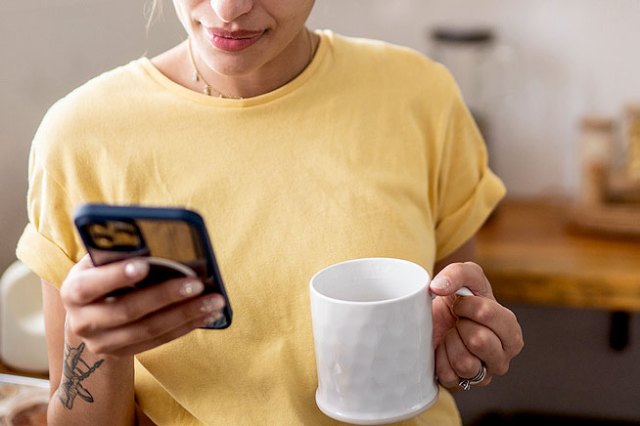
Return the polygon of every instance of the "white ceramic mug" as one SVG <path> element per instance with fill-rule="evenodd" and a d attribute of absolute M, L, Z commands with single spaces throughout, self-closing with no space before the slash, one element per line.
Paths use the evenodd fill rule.
<path fill-rule="evenodd" d="M 437 400 L 438 388 L 434 373 L 434 350 L 432 344 L 432 301 L 428 288 L 430 280 L 428 272 L 421 266 L 405 260 L 388 258 L 365 258 L 338 263 L 323 269 L 313 276 L 310 283 L 311 309 L 318 379 L 316 402 L 323 413 L 337 420 L 364 425 L 390 423 L 413 417 L 426 410 Z M 468 295 L 469 291 L 465 289 L 459 294 Z"/>

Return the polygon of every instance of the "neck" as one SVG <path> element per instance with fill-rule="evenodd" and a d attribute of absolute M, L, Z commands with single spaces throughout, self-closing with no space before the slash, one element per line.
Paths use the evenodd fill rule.
<path fill-rule="evenodd" d="M 202 61 L 194 47 L 190 46 L 191 40 L 187 40 L 187 47 L 193 78 L 193 88 L 211 96 L 235 99 L 253 97 L 270 92 L 286 84 L 297 76 L 306 68 L 313 58 L 316 49 L 317 39 L 316 35 L 304 28 L 289 46 L 274 59 L 246 72 L 238 72 L 232 69 L 226 71 L 223 64 L 219 71 L 209 67 Z"/>

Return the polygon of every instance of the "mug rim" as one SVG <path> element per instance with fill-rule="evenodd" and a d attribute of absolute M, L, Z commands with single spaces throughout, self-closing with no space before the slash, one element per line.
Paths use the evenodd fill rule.
<path fill-rule="evenodd" d="M 367 257 L 365 258 L 356 258 L 334 263 L 316 272 L 309 281 L 310 293 L 327 301 L 338 304 L 365 306 L 381 305 L 393 303 L 414 297 L 424 290 L 428 296 L 428 290 L 431 279 L 430 273 L 421 265 L 415 262 L 404 259 L 387 257 Z M 334 298 L 324 294 L 315 288 L 314 283 L 319 275 L 329 270 L 352 263 L 361 263 L 367 261 L 377 261 L 375 260 L 391 261 L 395 263 L 404 263 L 418 268 L 425 273 L 426 279 L 424 283 L 417 289 L 411 292 L 401 296 L 382 300 L 368 301 L 353 301 Z"/>

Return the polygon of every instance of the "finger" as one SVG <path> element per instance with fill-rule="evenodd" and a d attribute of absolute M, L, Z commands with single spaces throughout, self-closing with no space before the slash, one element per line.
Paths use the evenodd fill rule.
<path fill-rule="evenodd" d="M 492 292 L 490 284 L 480 266 L 472 262 L 454 263 L 447 266 L 434 277 L 430 284 L 430 288 L 433 293 L 440 296 L 452 295 L 462 287 L 467 287 L 476 295 L 492 299 L 495 299 Z"/>
<path fill-rule="evenodd" d="M 445 345 L 441 345 L 436 350 L 435 356 L 436 372 L 436 376 L 439 383 L 443 386 L 451 390 L 460 390 L 460 383 L 463 379 L 457 375 L 455 371 L 450 365 Z M 492 382 L 492 378 L 487 369 L 487 374 L 481 382 L 474 385 L 475 386 L 485 386 Z"/>
<path fill-rule="evenodd" d="M 89 269 L 94 267 L 93 263 L 88 253 L 87 253 L 76 263 L 73 265 L 68 274 L 68 277 L 72 275 L 81 271 Z"/>
<path fill-rule="evenodd" d="M 105 330 L 125 325 L 166 307 L 172 304 L 179 303 L 201 294 L 204 289 L 203 283 L 196 279 L 190 278 L 172 279 L 149 287 L 128 293 L 113 300 L 108 299 L 87 305 L 83 307 L 82 317 L 70 316 L 69 321 L 69 327 L 77 335 L 87 337 L 98 334 Z"/>
<path fill-rule="evenodd" d="M 116 350 L 112 354 L 116 356 L 131 356 L 154 348 L 183 336 L 198 328 L 215 321 L 222 317 L 222 313 L 205 317 L 205 319 L 199 318 L 173 329 L 162 335 L 152 339 L 146 340 L 142 342 Z"/>
<path fill-rule="evenodd" d="M 459 378 L 451 366 L 448 359 L 445 344 L 438 346 L 435 353 L 435 364 L 436 376 L 441 385 L 447 388 L 453 388 L 458 385 L 460 379 Z"/>
<path fill-rule="evenodd" d="M 81 270 L 88 269 L 94 266 L 90 256 L 87 252 L 74 266 L 74 268 Z"/>
<path fill-rule="evenodd" d="M 81 269 L 78 272 L 70 273 L 67 277 L 62 286 L 60 295 L 63 301 L 66 306 L 78 306 L 87 304 L 104 297 L 109 293 L 115 290 L 126 287 L 131 286 L 146 276 L 149 271 L 149 265 L 147 261 L 142 258 L 136 258 L 125 261 L 115 262 L 104 266 Z"/>
<path fill-rule="evenodd" d="M 446 336 L 444 343 L 449 364 L 457 376 L 461 378 L 471 378 L 475 376 L 482 367 L 482 363 L 480 359 L 470 351 L 468 349 L 465 345 L 457 329 L 458 328 L 452 328 Z"/>
<path fill-rule="evenodd" d="M 460 320 L 457 325 L 458 333 L 467 349 L 484 363 L 488 372 L 492 374 L 503 375 L 508 371 L 510 359 L 504 351 L 499 339 L 492 330 L 473 321 L 467 320 Z"/>
<path fill-rule="evenodd" d="M 461 318 L 467 318 L 490 329 L 497 337 L 504 352 L 511 358 L 518 354 L 522 349 L 524 345 L 523 340 L 522 330 L 514 313 L 494 300 L 477 297 L 469 297 L 465 298 L 460 298 L 453 307 L 454 314 Z"/>
<path fill-rule="evenodd" d="M 211 317 L 219 317 L 224 306 L 224 300 L 221 295 L 216 294 L 205 296 L 179 304 L 170 306 L 152 315 L 145 317 L 134 323 L 105 332 L 99 339 L 87 340 L 87 346 L 95 354 L 112 354 L 118 351 L 125 351 L 141 345 L 145 342 L 157 346 L 163 343 L 162 337 L 180 328 L 188 327 L 195 322 L 201 325 L 211 321 Z"/>

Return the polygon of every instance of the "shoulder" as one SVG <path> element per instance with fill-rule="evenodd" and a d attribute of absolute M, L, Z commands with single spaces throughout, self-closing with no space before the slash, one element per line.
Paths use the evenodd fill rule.
<path fill-rule="evenodd" d="M 421 96 L 427 94 L 441 98 L 451 99 L 456 97 L 458 93 L 458 88 L 450 72 L 441 64 L 433 60 L 421 52 L 411 48 L 379 40 L 343 36 L 327 31 L 323 33 L 330 46 L 337 70 L 351 74 L 356 75 L 358 80 L 372 87 L 387 88 L 392 91 L 399 90 L 407 90 Z"/>
<path fill-rule="evenodd" d="M 86 82 L 53 104 L 47 111 L 40 124 L 33 141 L 33 148 L 41 157 L 51 154 L 56 150 L 60 151 L 72 144 L 82 140 L 91 139 L 91 135 L 100 132 L 111 122 L 117 120 L 123 105 L 130 103 L 135 96 L 136 92 L 140 93 L 145 78 L 143 64 L 147 59 L 138 59 L 127 64 L 106 72 Z"/>
<path fill-rule="evenodd" d="M 84 116 L 97 112 L 101 109 L 123 100 L 123 95 L 128 94 L 136 87 L 143 75 L 143 65 L 146 59 L 138 59 L 127 64 L 106 72 L 86 82 L 56 102 L 47 112 L 44 119 L 55 121 L 72 118 L 78 115 Z"/>

